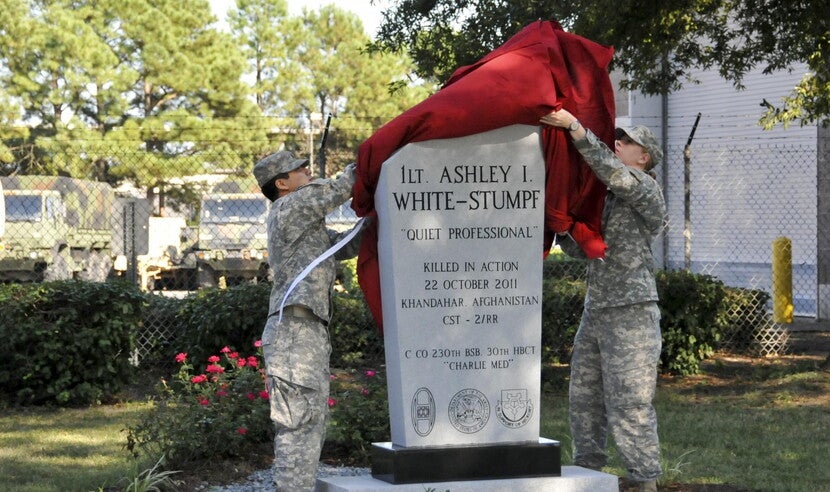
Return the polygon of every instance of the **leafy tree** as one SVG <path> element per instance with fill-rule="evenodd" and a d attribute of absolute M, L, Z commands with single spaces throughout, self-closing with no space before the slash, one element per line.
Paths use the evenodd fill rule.
<path fill-rule="evenodd" d="M 242 48 L 248 63 L 248 72 L 252 74 L 257 105 L 263 113 L 278 116 L 286 116 L 290 113 L 284 108 L 284 101 L 289 101 L 296 98 L 294 91 L 298 84 L 289 83 L 299 77 L 302 70 L 298 62 L 292 55 L 297 47 L 298 31 L 300 27 L 299 18 L 288 18 L 288 9 L 286 0 L 238 0 L 235 8 L 228 11 L 228 22 L 232 34 Z"/>
<path fill-rule="evenodd" d="M 292 117 L 315 114 L 334 116 L 332 137 L 327 146 L 332 162 L 326 174 L 332 174 L 354 159 L 354 150 L 375 128 L 427 96 L 427 89 L 408 80 L 413 68 L 408 57 L 387 53 L 370 52 L 365 49 L 370 41 L 359 18 L 331 4 L 316 10 L 305 10 L 301 16 L 288 16 L 285 0 L 238 0 L 236 9 L 229 14 L 232 33 L 245 51 L 259 106 L 263 113 L 277 118 L 275 127 L 282 128 L 281 143 L 299 152 L 307 151 L 307 136 Z"/>
<path fill-rule="evenodd" d="M 622 86 L 652 95 L 678 90 L 686 83 L 695 82 L 694 71 L 701 69 L 717 69 L 722 77 L 741 89 L 744 75 L 755 68 L 767 73 L 792 69 L 806 62 L 810 72 L 779 106 L 764 100 L 767 110 L 762 121 L 766 127 L 800 121 L 801 126 L 818 121 L 830 124 L 830 30 L 828 24 L 830 5 L 824 0 L 670 0 L 655 2 L 604 0 L 565 1 L 557 0 L 395 0 L 386 11 L 375 44 L 376 49 L 406 50 L 416 62 L 420 76 L 443 81 L 459 66 L 470 64 L 505 41 L 528 23 L 540 19 L 556 19 L 567 29 L 603 44 L 616 46 L 617 50 L 613 64 L 627 75 Z"/>
<path fill-rule="evenodd" d="M 19 119 L 22 112 L 21 108 L 16 104 L 0 93 L 0 164 L 5 164 L 10 163 L 15 160 L 14 150 L 15 144 L 19 144 L 28 137 L 28 128 L 19 125 Z"/>
<path fill-rule="evenodd" d="M 0 86 L 22 109 L 22 121 L 32 129 L 27 141 L 35 150 L 32 160 L 16 159 L 26 165 L 17 172 L 51 174 L 62 173 L 116 183 L 127 178 L 151 193 L 179 176 L 227 171 L 227 161 L 247 164 L 267 145 L 267 126 L 249 122 L 260 121 L 258 108 L 248 99 L 249 89 L 241 80 L 246 61 L 230 35 L 217 30 L 207 0 L 0 0 L 0 14 L 6 15 L 0 45 Z"/>

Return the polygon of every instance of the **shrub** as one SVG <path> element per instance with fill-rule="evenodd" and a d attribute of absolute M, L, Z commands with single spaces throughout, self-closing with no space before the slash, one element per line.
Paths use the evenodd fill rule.
<path fill-rule="evenodd" d="M 711 276 L 690 273 L 683 270 L 657 272 L 656 279 L 660 300 L 662 339 L 661 368 L 664 372 L 680 375 L 699 374 L 701 361 L 713 355 L 721 336 L 722 323 L 720 318 L 725 292 L 723 283 Z"/>
<path fill-rule="evenodd" d="M 390 432 L 386 381 L 381 372 L 374 370 L 359 371 L 352 369 L 344 371 L 338 371 L 332 374 L 331 393 L 329 400 L 329 416 L 326 447 L 324 454 L 337 456 L 342 464 L 368 466 L 372 442 L 381 442 L 390 440 Z"/>
<path fill-rule="evenodd" d="M 0 287 L 0 303 L 3 307 L 3 315 L 0 319 L 0 336 L 3 340 L 0 356 L 0 385 L 5 399 L 16 404 L 40 404 L 81 405 L 101 402 L 109 398 L 129 382 L 132 372 L 129 361 L 135 327 L 138 323 L 143 296 L 136 288 L 121 282 L 92 283 L 72 280 L 34 284 L 9 284 Z"/>
<path fill-rule="evenodd" d="M 244 284 L 225 289 L 204 289 L 180 301 L 173 322 L 180 326 L 177 349 L 187 351 L 195 360 L 203 359 L 225 345 L 243 346 L 250 340 L 260 338 L 268 316 L 271 283 Z M 333 316 L 329 326 L 332 342 L 331 363 L 333 367 L 350 368 L 381 364 L 383 360 L 383 341 L 377 330 L 362 293 L 356 282 L 355 260 L 344 261 L 338 275 L 339 283 L 333 296 Z M 172 347 L 168 347 L 165 355 L 169 361 L 175 353 Z"/>
<path fill-rule="evenodd" d="M 165 455 L 168 466 L 173 467 L 204 458 L 212 459 L 243 456 L 250 450 L 249 444 L 267 442 L 273 439 L 273 428 L 269 415 L 268 394 L 265 388 L 260 349 L 255 355 L 240 354 L 225 346 L 214 355 L 205 358 L 207 363 L 197 369 L 190 363 L 191 357 L 186 353 L 177 354 L 176 360 L 180 365 L 178 371 L 170 381 L 162 380 L 158 386 L 154 409 L 135 426 L 128 428 L 127 447 L 138 457 L 140 450 L 151 456 Z"/>
<path fill-rule="evenodd" d="M 552 278 L 546 277 L 543 281 L 542 316 L 542 352 L 543 362 L 552 363 L 566 363 L 570 361 L 574 338 L 579 326 L 583 309 L 586 288 L 585 281 L 563 278 Z"/>
<path fill-rule="evenodd" d="M 660 300 L 662 340 L 661 371 L 682 375 L 699 373 L 701 361 L 712 355 L 723 335 L 725 327 L 734 333 L 749 333 L 750 339 L 759 322 L 763 319 L 763 306 L 766 299 L 761 292 L 725 288 L 722 283 L 713 277 L 680 271 L 657 271 L 656 279 Z M 581 317 L 585 293 L 585 284 L 582 280 L 585 263 L 552 255 L 544 262 L 542 351 L 544 363 L 569 362 L 573 342 Z M 756 322 L 747 322 L 754 317 Z"/>
<path fill-rule="evenodd" d="M 203 360 L 226 345 L 239 347 L 248 346 L 252 340 L 260 339 L 268 314 L 271 285 L 266 283 L 243 284 L 224 289 L 215 288 L 203 289 L 183 299 L 177 317 L 182 329 L 179 335 L 178 350 L 187 351 L 193 360 Z M 167 357 L 171 357 L 175 354 L 171 352 Z"/>
<path fill-rule="evenodd" d="M 384 360 L 384 342 L 375 325 L 371 314 L 360 291 L 345 293 L 336 293 L 333 298 L 333 314 L 329 329 L 332 342 L 331 367 L 352 368 L 381 365 Z"/>

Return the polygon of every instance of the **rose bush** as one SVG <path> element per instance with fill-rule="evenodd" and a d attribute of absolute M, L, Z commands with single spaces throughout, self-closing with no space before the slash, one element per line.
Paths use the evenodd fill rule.
<path fill-rule="evenodd" d="M 274 436 L 262 360 L 261 343 L 256 341 L 254 354 L 246 355 L 225 346 L 216 354 L 208 356 L 204 364 L 195 367 L 187 353 L 181 352 L 174 357 L 179 369 L 170 380 L 162 379 L 156 390 L 153 410 L 136 425 L 128 428 L 127 448 L 136 455 L 165 456 L 166 468 L 180 466 L 196 460 L 246 457 L 250 452 L 261 452 L 261 447 L 251 445 L 272 442 Z M 388 405 L 385 379 L 381 372 L 372 369 L 360 370 L 337 370 L 331 377 L 327 439 L 324 458 L 335 463 L 368 465 L 371 442 L 389 441 Z"/>
<path fill-rule="evenodd" d="M 261 343 L 257 340 L 252 354 L 243 354 L 228 347 L 221 349 L 219 354 L 211 355 L 199 370 L 191 363 L 187 353 L 181 352 L 174 357 L 180 368 L 170 381 L 163 379 L 157 387 L 153 410 L 135 426 L 127 428 L 127 448 L 136 455 L 141 451 L 153 456 L 165 455 L 168 466 L 175 466 L 203 458 L 241 457 L 250 451 L 252 444 L 273 440 L 273 427 L 269 415 L 268 394 L 265 388 L 261 349 Z"/>
<path fill-rule="evenodd" d="M 390 437 L 387 391 L 385 378 L 381 372 L 371 369 L 360 370 L 348 370 L 334 371 L 331 377 L 331 395 L 328 401 L 329 409 L 329 417 L 324 458 L 342 464 L 368 466 L 371 452 L 371 443 L 389 441 Z"/>

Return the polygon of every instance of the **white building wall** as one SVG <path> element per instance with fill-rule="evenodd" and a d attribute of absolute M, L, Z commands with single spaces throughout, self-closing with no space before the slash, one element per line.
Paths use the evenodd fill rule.
<path fill-rule="evenodd" d="M 804 75 L 804 70 L 772 75 L 748 74 L 744 81 L 745 89 L 738 91 L 715 72 L 698 73 L 700 84 L 689 84 L 682 90 L 667 97 L 667 119 L 663 125 L 663 98 L 629 94 L 629 116 L 618 117 L 618 124 L 646 124 L 660 136 L 665 127 L 667 153 L 664 165 L 658 171 L 665 190 L 669 212 L 669 225 L 661 252 L 667 268 L 684 268 L 686 263 L 684 187 L 684 149 L 698 113 L 702 115 L 690 148 L 690 194 L 691 268 L 694 272 L 712 274 L 730 285 L 771 291 L 770 257 L 772 240 L 780 236 L 790 237 L 793 244 L 793 276 L 796 315 L 813 315 L 816 309 L 817 189 L 816 149 L 817 130 L 815 125 L 763 130 L 758 122 L 764 111 L 760 104 L 764 98 L 778 105 Z"/>

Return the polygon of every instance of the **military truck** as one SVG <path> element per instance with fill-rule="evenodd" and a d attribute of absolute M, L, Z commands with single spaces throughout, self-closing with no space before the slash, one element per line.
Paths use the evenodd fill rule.
<path fill-rule="evenodd" d="M 198 230 L 198 240 L 194 249 L 198 286 L 203 287 L 232 285 L 240 283 L 266 280 L 269 276 L 267 252 L 267 231 L 266 222 L 268 211 L 268 200 L 260 193 L 212 193 L 202 198 Z"/>
<path fill-rule="evenodd" d="M 259 282 L 270 278 L 267 255 L 267 238 L 266 221 L 269 201 L 260 193 L 226 192 L 214 192 L 204 196 L 201 201 L 197 225 L 186 225 L 184 218 L 167 217 L 150 219 L 149 243 L 148 254 L 137 257 L 141 287 L 147 290 L 189 290 L 201 287 L 224 287 L 245 282 Z"/>
<path fill-rule="evenodd" d="M 149 217 L 148 244 L 147 252 L 136 257 L 139 288 L 146 291 L 165 290 L 190 290 L 195 288 L 195 273 L 196 269 L 195 256 L 187 254 L 192 248 L 195 243 L 196 228 L 189 227 L 183 217 Z"/>
<path fill-rule="evenodd" d="M 23 282 L 74 278 L 102 282 L 112 273 L 114 263 L 125 266 L 123 223 L 118 220 L 121 203 L 117 198 L 114 190 L 106 183 L 56 176 L 17 176 L 0 178 L 5 205 L 5 233 L 0 242 L 0 281 L 12 281 Z M 130 243 L 136 244 L 132 236 Z"/>

